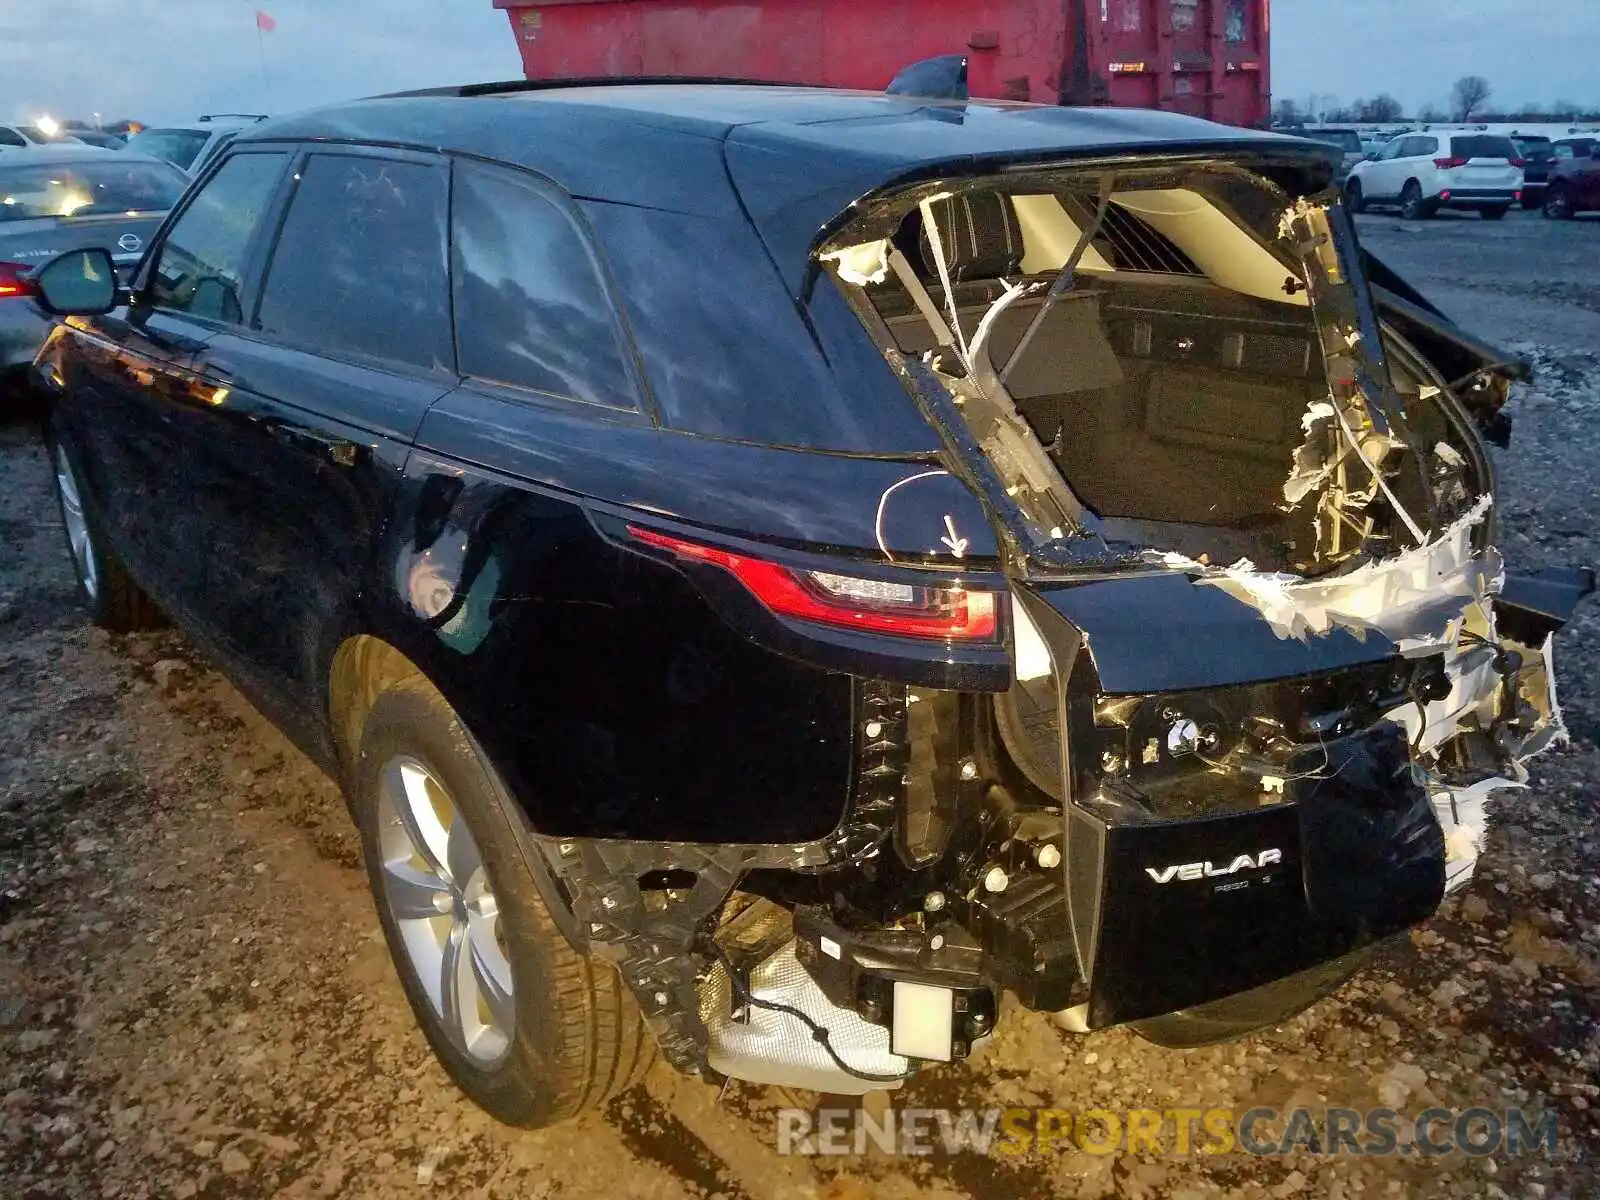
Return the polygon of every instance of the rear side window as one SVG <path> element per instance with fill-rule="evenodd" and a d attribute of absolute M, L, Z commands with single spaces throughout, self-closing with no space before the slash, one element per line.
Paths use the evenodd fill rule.
<path fill-rule="evenodd" d="M 281 153 L 242 154 L 228 161 L 188 204 L 164 240 L 150 285 L 151 301 L 158 308 L 229 323 L 239 323 L 244 319 L 241 292 L 246 256 L 255 233 L 276 189 L 287 156 Z"/>
<path fill-rule="evenodd" d="M 1509 137 L 1480 135 L 1457 136 L 1452 139 L 1452 155 L 1461 158 L 1511 159 L 1520 157 L 1515 145 Z"/>
<path fill-rule="evenodd" d="M 531 179 L 508 171 L 461 163 L 456 169 L 453 209 L 456 324 L 460 372 L 464 375 L 612 407 L 636 408 L 638 398 L 619 324 L 598 263 L 576 221 Z"/>
<path fill-rule="evenodd" d="M 452 362 L 446 257 L 448 174 L 438 165 L 361 156 L 314 154 L 306 162 L 270 261 L 256 323 L 263 332 L 305 349 L 370 358 L 427 369 L 449 369 Z"/>
<path fill-rule="evenodd" d="M 0 128 L 0 145 L 15 147 L 25 147 L 29 144 L 21 135 L 10 129 Z"/>

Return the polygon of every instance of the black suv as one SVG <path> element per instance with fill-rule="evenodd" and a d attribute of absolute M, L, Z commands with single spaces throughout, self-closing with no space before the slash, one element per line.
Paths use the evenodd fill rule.
<path fill-rule="evenodd" d="M 574 1114 L 635 1078 L 656 1047 L 679 1070 L 841 1093 L 889 1087 L 991 1034 L 1004 991 L 1084 1032 L 1124 1023 L 1166 1045 L 1194 1045 L 1281 1020 L 1338 984 L 1376 941 L 1421 921 L 1472 873 L 1489 796 L 1560 732 L 1545 649 L 1592 577 L 1503 575 L 1493 542 L 1484 429 L 1499 438 L 1510 368 L 1358 249 L 1324 146 L 1184 117 L 752 85 L 642 82 L 492 85 L 377 98 L 242 129 L 162 227 L 126 290 L 98 249 L 58 257 L 34 281 L 58 324 L 37 360 L 68 542 L 94 619 L 120 630 L 168 613 L 346 790 L 399 976 L 438 1055 L 466 1092 L 504 1121 L 534 1125 Z"/>

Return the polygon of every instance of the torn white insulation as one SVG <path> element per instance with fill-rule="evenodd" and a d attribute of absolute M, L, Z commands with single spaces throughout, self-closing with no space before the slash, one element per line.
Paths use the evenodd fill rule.
<path fill-rule="evenodd" d="M 1445 836 L 1445 894 L 1451 894 L 1471 882 L 1477 860 L 1481 854 L 1488 826 L 1488 803 L 1492 793 L 1500 790 L 1526 788 L 1526 783 L 1496 775 L 1465 787 L 1453 788 L 1436 785 L 1430 786 L 1430 799 Z"/>
<path fill-rule="evenodd" d="M 1181 554 L 1153 552 L 1146 557 L 1163 565 L 1200 575 L 1199 582 L 1219 588 L 1258 609 L 1281 638 L 1325 635 L 1336 626 L 1358 632 L 1374 630 L 1401 643 L 1403 650 L 1443 644 L 1451 638 L 1450 621 L 1469 604 L 1495 595 L 1503 581 L 1503 567 L 1497 550 L 1474 551 L 1472 534 L 1491 508 L 1492 496 L 1484 495 L 1470 510 L 1431 541 L 1412 550 L 1327 579 L 1308 580 L 1292 574 L 1261 572 L 1247 559 L 1226 568 L 1209 567 Z"/>
<path fill-rule="evenodd" d="M 1303 415 L 1301 425 L 1306 438 L 1296 450 L 1290 475 L 1284 484 L 1283 493 L 1285 500 L 1290 507 L 1297 505 L 1307 496 L 1323 487 L 1337 467 L 1338 459 L 1330 459 L 1322 452 L 1323 426 L 1335 420 L 1334 405 L 1327 401 L 1318 401 L 1311 404 Z"/>
<path fill-rule="evenodd" d="M 882 283 L 887 279 L 890 269 L 889 259 L 892 247 L 888 238 L 850 246 L 831 253 L 821 255 L 822 261 L 835 263 L 837 272 L 844 281 L 859 286 Z"/>

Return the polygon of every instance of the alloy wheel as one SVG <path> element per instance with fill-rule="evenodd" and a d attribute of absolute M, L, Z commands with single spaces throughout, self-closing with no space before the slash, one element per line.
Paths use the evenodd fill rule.
<path fill-rule="evenodd" d="M 1420 220 L 1424 214 L 1422 194 L 1419 186 L 1413 182 L 1408 184 L 1402 193 L 1401 214 L 1402 219 L 1409 220 Z"/>
<path fill-rule="evenodd" d="M 1560 220 L 1566 219 L 1572 215 L 1570 202 L 1564 189 L 1558 188 L 1551 190 L 1547 195 L 1544 207 L 1544 213 L 1548 218 Z"/>
<path fill-rule="evenodd" d="M 90 601 L 98 601 L 99 581 L 95 557 L 80 488 L 64 447 L 58 444 L 55 448 L 55 476 L 69 546 L 80 581 Z"/>
<path fill-rule="evenodd" d="M 515 1029 L 514 982 L 502 932 L 500 914 L 477 843 L 463 815 L 436 774 L 418 759 L 399 755 L 386 764 L 380 776 L 378 808 L 383 895 L 413 970 L 452 1044 L 480 1067 L 493 1067 L 508 1054 Z"/>

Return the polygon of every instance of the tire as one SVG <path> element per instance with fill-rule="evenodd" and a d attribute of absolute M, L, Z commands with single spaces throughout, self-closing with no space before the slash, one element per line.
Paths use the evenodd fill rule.
<path fill-rule="evenodd" d="M 1548 188 L 1543 207 L 1544 217 L 1553 220 L 1573 220 L 1575 213 L 1571 201 L 1564 186 L 1555 185 Z"/>
<path fill-rule="evenodd" d="M 550 877 L 523 835 L 522 817 L 487 758 L 436 689 L 415 676 L 382 692 L 367 717 L 350 789 L 376 908 L 406 996 L 437 1058 L 460 1089 L 485 1111 L 508 1125 L 533 1129 L 575 1117 L 637 1083 L 654 1060 L 655 1045 L 618 973 L 576 951 L 563 934 L 546 898 L 556 894 Z M 456 947 L 454 974 L 446 970 L 446 947 Z M 418 814 L 434 836 L 419 833 Z"/>
<path fill-rule="evenodd" d="M 1352 214 L 1360 214 L 1366 210 L 1366 202 L 1362 186 L 1359 180 L 1354 179 L 1347 181 L 1345 187 L 1345 198 L 1346 206 Z"/>
<path fill-rule="evenodd" d="M 92 505 L 87 502 L 79 457 L 66 440 L 57 435 L 53 426 L 48 426 L 46 440 L 54 481 L 54 489 L 80 596 L 94 624 L 109 631 L 121 633 L 157 627 L 164 623 L 163 615 L 153 601 L 134 582 L 107 539 Z"/>
<path fill-rule="evenodd" d="M 1412 180 L 1405 185 L 1400 198 L 1400 217 L 1405 220 L 1425 220 L 1432 217 L 1434 210 L 1423 198 L 1419 182 Z"/>
<path fill-rule="evenodd" d="M 1493 221 L 1501 220 L 1505 218 L 1509 210 L 1509 206 L 1499 205 L 1484 208 L 1480 211 L 1482 219 Z"/>

